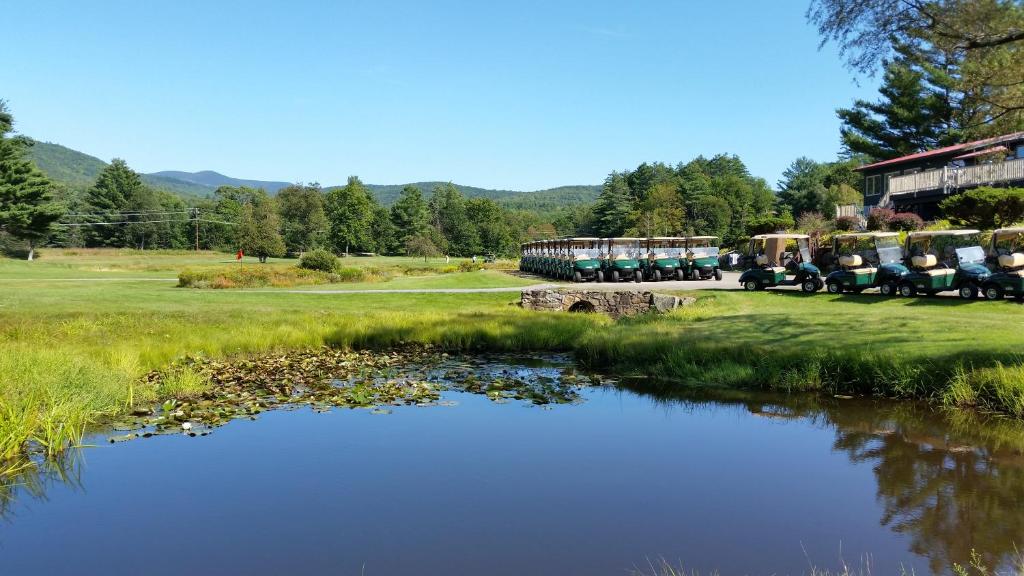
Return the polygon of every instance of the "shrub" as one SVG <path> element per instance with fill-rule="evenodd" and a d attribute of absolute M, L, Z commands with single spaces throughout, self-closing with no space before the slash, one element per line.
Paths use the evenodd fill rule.
<path fill-rule="evenodd" d="M 482 270 L 484 267 L 481 262 L 473 262 L 470 260 L 459 262 L 458 269 L 462 272 L 466 272 Z"/>
<path fill-rule="evenodd" d="M 867 229 L 871 231 L 885 231 L 889 230 L 890 223 L 896 214 L 893 210 L 885 208 L 873 208 L 870 212 L 867 218 Z"/>
<path fill-rule="evenodd" d="M 858 218 L 854 216 L 841 216 L 835 219 L 835 229 L 841 231 L 851 231 L 856 230 L 859 226 L 860 222 Z"/>
<path fill-rule="evenodd" d="M 1024 188 L 1002 188 L 980 187 L 945 199 L 940 206 L 945 215 L 956 225 L 991 229 L 1008 226 L 1024 218 Z"/>
<path fill-rule="evenodd" d="M 764 234 L 785 231 L 791 229 L 796 225 L 792 216 L 789 212 L 785 212 L 778 216 L 772 215 L 756 217 L 747 222 L 747 231 L 749 235 Z"/>
<path fill-rule="evenodd" d="M 339 261 L 332 253 L 324 249 L 317 249 L 306 253 L 302 256 L 299 263 L 299 267 L 310 270 L 315 270 L 328 273 L 335 272 L 339 266 Z"/>
<path fill-rule="evenodd" d="M 907 212 L 905 213 L 896 213 L 889 223 L 889 229 L 896 231 L 904 231 L 909 232 L 923 229 L 925 224 L 922 218 L 914 213 Z"/>
<path fill-rule="evenodd" d="M 212 268 L 185 270 L 178 274 L 178 287 L 225 289 L 229 288 L 284 287 L 332 283 L 341 281 L 338 274 L 287 266 L 257 266 Z"/>

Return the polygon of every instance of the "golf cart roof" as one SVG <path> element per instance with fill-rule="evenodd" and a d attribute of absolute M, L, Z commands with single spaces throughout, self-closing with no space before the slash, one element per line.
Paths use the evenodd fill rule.
<path fill-rule="evenodd" d="M 607 238 L 608 241 L 613 242 L 634 242 L 642 240 L 641 238 L 633 237 L 620 237 L 616 238 Z"/>
<path fill-rule="evenodd" d="M 599 241 L 599 238 L 593 237 L 576 237 L 572 238 L 567 239 L 574 242 L 590 242 Z"/>
<path fill-rule="evenodd" d="M 1007 235 L 1024 234 L 1024 227 L 1016 227 L 1014 228 L 1006 228 L 998 229 L 993 232 L 993 236 L 996 237 Z"/>
<path fill-rule="evenodd" d="M 706 236 L 688 236 L 684 238 L 687 240 L 715 240 L 719 238 L 720 237 L 714 236 L 708 236 L 704 235 Z"/>
<path fill-rule="evenodd" d="M 965 236 L 969 235 L 980 234 L 979 230 L 968 229 L 964 230 L 952 230 L 930 231 L 924 231 L 910 232 L 908 235 L 908 239 L 913 238 L 923 238 L 949 236 Z"/>
<path fill-rule="evenodd" d="M 756 235 L 751 238 L 753 240 L 784 239 L 809 239 L 809 235 L 799 234 L 793 234 L 786 233 L 782 234 L 764 234 Z"/>
<path fill-rule="evenodd" d="M 686 239 L 683 237 L 652 237 L 647 240 L 656 241 L 682 241 Z"/>
<path fill-rule="evenodd" d="M 879 237 L 895 237 L 900 234 L 897 232 L 864 232 L 860 233 L 848 233 L 835 235 L 833 239 L 856 238 L 863 238 L 870 237 L 874 238 Z"/>

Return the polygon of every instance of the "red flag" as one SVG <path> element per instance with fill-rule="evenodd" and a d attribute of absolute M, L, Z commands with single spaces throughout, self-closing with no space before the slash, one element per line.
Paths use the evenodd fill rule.
<path fill-rule="evenodd" d="M 237 253 L 236 256 L 236 260 L 242 260 L 242 259 L 244 255 L 243 250 L 240 249 Z"/>

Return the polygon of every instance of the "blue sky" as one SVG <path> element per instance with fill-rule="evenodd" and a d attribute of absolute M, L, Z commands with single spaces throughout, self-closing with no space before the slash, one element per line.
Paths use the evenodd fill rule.
<path fill-rule="evenodd" d="M 235 177 L 337 184 L 353 173 L 370 183 L 446 180 L 483 187 L 529 190 L 567 184 L 599 183 L 609 171 L 656 160 L 674 163 L 721 152 L 738 153 L 754 174 L 774 182 L 796 156 L 832 160 L 840 149 L 835 109 L 859 97 L 874 98 L 876 80 L 862 78 L 859 87 L 830 46 L 819 52 L 816 32 L 803 19 L 808 0 L 671 2 L 500 2 L 361 2 L 95 1 L 3 0 L 5 47 L 0 53 L 0 98 L 8 100 L 21 132 L 41 140 L 54 141 L 107 160 L 120 156 L 138 171 L 213 169 Z"/>

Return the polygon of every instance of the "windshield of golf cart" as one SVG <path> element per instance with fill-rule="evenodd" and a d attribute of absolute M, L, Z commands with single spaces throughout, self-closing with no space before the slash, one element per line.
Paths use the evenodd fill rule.
<path fill-rule="evenodd" d="M 691 243 L 688 248 L 688 252 L 695 258 L 718 257 L 720 249 L 716 246 L 713 246 L 710 240 Z"/>
<path fill-rule="evenodd" d="M 576 245 L 571 248 L 571 253 L 576 260 L 580 260 L 593 259 L 599 257 L 599 249 Z"/>
<path fill-rule="evenodd" d="M 874 242 L 879 262 L 883 264 L 894 263 L 900 262 L 903 257 L 903 251 L 897 236 L 886 236 L 882 237 L 876 237 Z"/>
<path fill-rule="evenodd" d="M 1001 234 L 993 237 L 993 246 L 995 255 L 1007 255 L 1015 253 L 1024 253 L 1024 232 L 1005 232 Z"/>
<path fill-rule="evenodd" d="M 612 243 L 609 248 L 611 256 L 617 259 L 627 259 L 637 252 L 637 246 L 633 243 Z"/>
<path fill-rule="evenodd" d="M 685 246 L 680 242 L 672 242 L 670 241 L 656 242 L 651 241 L 648 246 L 648 256 L 652 258 L 681 258 L 685 252 Z"/>
<path fill-rule="evenodd" d="M 979 245 L 956 248 L 957 257 L 960 264 L 977 263 L 983 263 L 985 260 L 985 256 L 984 249 Z"/>

